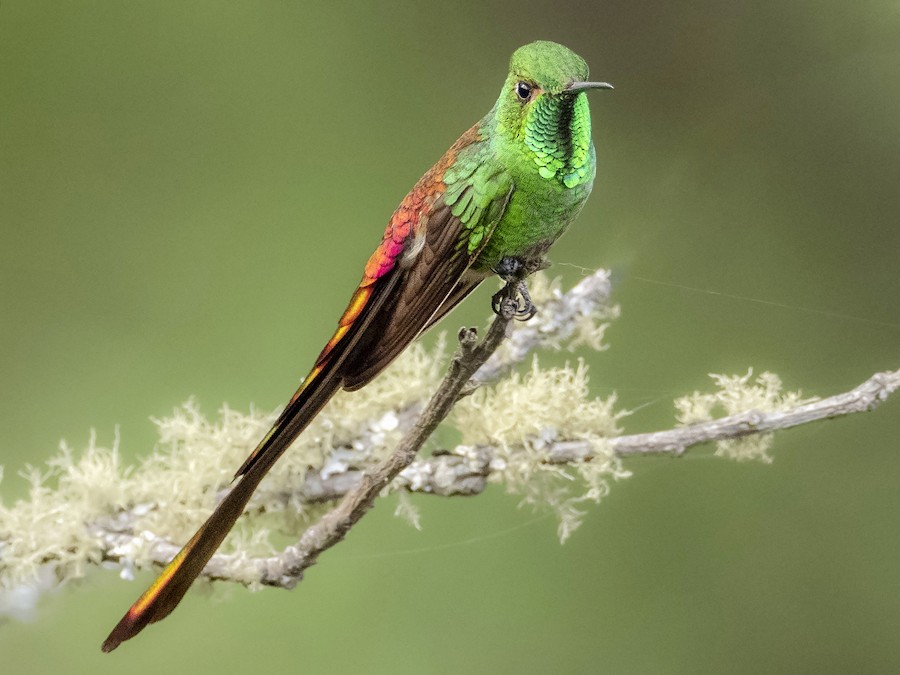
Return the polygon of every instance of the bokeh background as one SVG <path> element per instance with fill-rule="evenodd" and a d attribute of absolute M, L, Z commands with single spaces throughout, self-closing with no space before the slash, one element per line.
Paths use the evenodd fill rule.
<path fill-rule="evenodd" d="M 669 427 L 674 397 L 710 385 L 706 373 L 772 370 L 808 395 L 830 396 L 900 362 L 900 7 L 892 0 L 605 2 L 308 3 L 300 2 L 68 2 L 4 0 L 0 9 L 0 443 L 6 504 L 26 494 L 17 472 L 52 455 L 61 438 L 82 449 L 92 428 L 108 446 L 118 425 L 125 456 L 147 454 L 156 439 L 151 421 L 193 395 L 211 415 L 223 401 L 239 409 L 282 405 L 326 339 L 391 211 L 415 180 L 496 99 L 511 51 L 531 39 L 557 39 L 587 58 L 595 78 L 613 81 L 617 90 L 590 97 L 600 166 L 592 200 L 552 256 L 567 284 L 600 265 L 613 269 L 622 316 L 608 332 L 609 350 L 589 358 L 594 392 L 640 410 L 625 422 L 630 433 Z M 779 434 L 772 466 L 717 461 L 706 448 L 683 458 L 630 461 L 634 477 L 617 485 L 566 545 L 558 545 L 554 520 L 522 509 L 498 488 L 470 501 L 416 497 L 425 529 L 418 533 L 382 504 L 293 591 L 193 593 L 172 617 L 111 655 L 100 655 L 99 643 L 151 575 L 129 584 L 106 570 L 43 600 L 35 622 L 0 624 L 2 667 L 7 673 L 316 672 L 596 672 L 629 673 L 887 672 L 900 670 L 900 402 L 892 400 L 875 412 Z M 484 321 L 490 288 L 483 288 L 444 327 Z"/>

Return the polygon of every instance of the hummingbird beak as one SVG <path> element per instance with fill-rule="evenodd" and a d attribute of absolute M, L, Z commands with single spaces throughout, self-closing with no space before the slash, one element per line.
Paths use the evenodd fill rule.
<path fill-rule="evenodd" d="M 606 89 L 611 90 L 614 88 L 611 84 L 604 82 L 597 82 L 575 81 L 570 84 L 565 90 L 569 92 L 578 92 L 590 89 Z"/>

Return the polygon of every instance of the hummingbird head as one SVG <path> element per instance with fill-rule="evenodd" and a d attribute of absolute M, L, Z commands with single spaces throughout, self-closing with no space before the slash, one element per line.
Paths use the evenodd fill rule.
<path fill-rule="evenodd" d="M 537 41 L 518 48 L 512 55 L 508 76 L 493 111 L 499 136 L 521 151 L 523 145 L 530 162 L 544 179 L 559 179 L 568 187 L 592 180 L 593 172 L 590 156 L 592 152 L 590 118 L 586 91 L 590 89 L 613 89 L 607 82 L 588 82 L 588 68 L 584 59 L 562 45 L 548 41 Z"/>

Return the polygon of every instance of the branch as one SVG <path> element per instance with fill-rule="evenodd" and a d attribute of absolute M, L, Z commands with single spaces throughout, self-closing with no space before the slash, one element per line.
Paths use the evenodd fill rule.
<path fill-rule="evenodd" d="M 476 344 L 477 337 L 475 329 L 462 329 L 459 335 L 460 348 L 453 360 L 448 373 L 411 430 L 406 434 L 395 452 L 363 476 L 357 487 L 350 490 L 339 505 L 306 530 L 297 545 L 286 549 L 282 555 L 267 559 L 259 564 L 261 583 L 291 588 L 300 580 L 305 569 L 314 564 L 320 554 L 343 539 L 346 533 L 371 507 L 375 498 L 399 473 L 413 462 L 420 448 L 449 413 L 465 385 L 494 352 L 504 338 L 513 309 L 506 305 L 502 314 L 496 316 L 482 344 Z"/>
<path fill-rule="evenodd" d="M 597 407 L 578 407 L 578 418 L 607 420 L 583 429 L 573 428 L 568 406 L 585 406 L 587 391 L 584 369 L 557 369 L 571 387 L 560 395 L 535 386 L 526 394 L 528 376 L 514 375 L 493 389 L 495 412 L 529 403 L 522 395 L 534 397 L 540 410 L 559 397 L 564 407 L 543 420 L 526 418 L 519 434 L 506 433 L 523 419 L 503 414 L 486 415 L 500 426 L 486 437 L 417 459 L 419 449 L 460 398 L 503 376 L 538 348 L 558 348 L 581 341 L 599 349 L 605 322 L 617 316 L 617 308 L 608 306 L 609 274 L 600 269 L 564 294 L 544 281 L 532 282 L 531 294 L 541 309 L 535 318 L 508 331 L 508 318 L 495 318 L 482 345 L 476 345 L 474 330 L 462 330 L 460 350 L 427 407 L 419 394 L 397 398 L 388 405 L 354 405 L 325 412 L 317 434 L 329 437 L 325 443 L 298 453 L 299 467 L 263 482 L 244 517 L 282 510 L 291 514 L 304 505 L 337 505 L 305 531 L 297 543 L 276 555 L 252 558 L 238 546 L 238 554 L 217 553 L 203 572 L 207 578 L 292 588 L 323 551 L 339 542 L 384 491 L 397 490 L 445 496 L 480 494 L 489 481 L 507 481 L 534 503 L 546 503 L 559 512 L 563 539 L 578 523 L 577 503 L 605 495 L 606 480 L 627 477 L 620 460 L 645 455 L 679 456 L 701 443 L 770 438 L 773 431 L 874 408 L 900 388 L 900 371 L 879 373 L 849 392 L 816 401 L 800 401 L 799 396 L 778 395 L 780 383 L 764 397 L 729 398 L 734 414 L 704 421 L 654 433 L 621 435 L 611 399 Z M 226 451 L 240 454 L 270 420 L 225 410 L 221 424 L 210 424 L 192 407 L 187 418 L 173 418 L 162 441 L 178 460 L 153 455 L 134 471 L 120 468 L 117 451 L 91 447 L 77 463 L 67 449 L 50 463 L 60 482 L 56 491 L 45 486 L 47 474 L 32 469 L 32 499 L 7 510 L 0 503 L 0 591 L 25 584 L 51 585 L 84 575 L 85 563 L 106 563 L 121 567 L 126 576 L 135 565 L 167 563 L 180 547 L 155 533 L 166 526 L 147 525 L 148 514 L 169 512 L 173 504 L 154 492 L 160 481 L 182 481 L 200 459 L 199 449 L 221 462 Z M 425 383 L 438 379 L 421 372 L 436 362 L 421 355 L 387 390 L 409 389 L 411 376 Z M 224 460 L 224 468 L 214 466 L 199 481 L 200 491 L 220 483 L 230 460 Z M 371 418 L 357 416 L 336 435 L 336 421 L 356 410 L 373 410 Z M 379 462 L 387 428 L 402 440 Z M 589 486 L 584 495 L 560 497 L 559 484 Z M 483 391 L 462 406 L 470 411 L 491 402 Z M 25 528 L 43 539 L 26 542 L 15 534 Z M 745 384 L 749 374 L 731 394 L 759 393 Z M 153 482 L 136 480 L 144 471 L 162 476 Z M 208 507 L 199 501 L 189 506 L 202 514 Z M 509 384 L 505 396 L 518 397 L 519 405 L 498 392 Z M 549 372 L 534 368 L 534 377 Z"/>
<path fill-rule="evenodd" d="M 597 348 L 606 324 L 602 322 L 618 315 L 618 307 L 608 305 L 611 288 L 608 271 L 600 269 L 587 276 L 564 294 L 541 274 L 531 278 L 531 296 L 540 306 L 539 314 L 527 322 L 518 322 L 505 341 L 500 341 L 496 320 L 489 336 L 490 340 L 474 354 L 462 357 L 465 364 L 471 362 L 478 366 L 461 393 L 469 393 L 480 384 L 500 377 L 526 358 L 529 352 L 539 347 L 557 349 L 567 343 L 586 342 Z M 320 504 L 333 502 L 359 487 L 364 473 L 372 468 L 372 432 L 366 432 L 333 451 L 325 467 L 306 471 L 302 485 L 274 486 L 275 481 L 265 481 L 251 502 L 248 513 L 263 513 L 274 505 Z M 131 505 L 87 520 L 87 530 L 95 545 L 89 556 L 92 560 L 123 567 L 123 575 L 130 576 L 133 565 L 147 563 L 164 565 L 177 553 L 178 545 L 147 530 L 142 522 L 147 514 L 164 505 L 132 497 Z M 438 494 L 442 492 L 438 484 L 447 480 L 444 470 L 432 462 L 410 472 L 398 481 Z M 425 440 L 414 428 L 423 404 L 416 400 L 392 411 L 398 431 L 417 434 L 416 448 Z M 203 575 L 209 578 L 237 580 L 235 561 L 241 557 L 218 553 L 207 566 Z M 483 475 L 473 476 L 475 481 L 470 489 L 459 487 L 465 480 L 457 458 L 448 457 L 445 464 L 455 475 L 454 486 L 445 494 L 474 493 L 483 491 Z M 200 418 L 200 433 L 215 444 L 230 443 L 246 446 L 237 434 L 217 430 Z M 188 453 L 197 441 L 193 432 L 185 433 L 184 427 L 196 424 L 190 420 L 176 425 L 184 435 L 174 442 Z M 49 547 L 47 553 L 32 556 L 31 561 L 38 565 L 59 565 L 61 556 Z M 377 427 L 377 423 L 359 424 L 366 431 Z M 0 555 L 0 581 L 3 576 L 3 559 Z M 258 428 L 266 427 L 270 422 L 259 420 Z M 310 537 L 320 537 L 320 530 L 312 530 Z M 430 481 L 415 476 L 425 473 L 431 477 Z M 388 467 L 388 475 L 396 474 L 396 467 Z M 258 435 L 261 431 L 250 429 L 250 435 Z M 385 483 L 381 476 L 374 485 Z M 0 554 L 4 537 L 0 534 Z"/>
<path fill-rule="evenodd" d="M 605 324 L 597 326 L 595 322 L 613 319 L 618 316 L 618 306 L 610 306 L 611 285 L 608 271 L 600 269 L 585 277 L 577 284 L 564 294 L 550 284 L 547 288 L 531 288 L 532 299 L 541 309 L 531 320 L 518 324 L 502 345 L 474 375 L 473 380 L 480 384 L 496 381 L 518 364 L 524 361 L 528 354 L 540 347 L 557 347 L 575 338 L 580 329 L 589 334 L 581 337 L 581 341 L 590 342 L 595 349 L 603 349 L 600 344 Z"/>
<path fill-rule="evenodd" d="M 900 387 L 900 370 L 877 373 L 850 391 L 797 406 L 791 409 L 766 412 L 751 410 L 722 418 L 666 431 L 625 436 L 610 441 L 613 450 L 621 457 L 640 455 L 665 454 L 679 456 L 691 447 L 712 441 L 742 438 L 750 435 L 768 433 L 824 419 L 828 419 L 873 410 Z M 562 452 L 559 457 L 560 461 L 570 461 L 576 457 Z"/>
<path fill-rule="evenodd" d="M 399 473 L 414 461 L 420 448 L 449 413 L 464 388 L 502 342 L 515 308 L 505 303 L 500 314 L 495 317 L 484 340 L 478 345 L 476 329 L 462 329 L 459 334 L 459 350 L 452 360 L 447 374 L 413 426 L 405 435 L 394 453 L 360 476 L 353 486 L 348 486 L 341 502 L 305 531 L 297 544 L 289 547 L 280 555 L 255 561 L 259 579 L 262 584 L 291 588 L 302 578 L 303 571 L 314 564 L 321 553 L 338 543 L 372 506 L 376 497 Z M 235 556 L 215 555 L 202 573 L 210 579 L 226 579 Z M 113 552 L 128 543 L 119 532 L 99 532 L 112 545 L 111 552 L 103 556 L 105 561 L 115 561 L 118 556 Z M 175 552 L 171 544 L 162 542 L 154 549 L 154 560 L 170 558 Z"/>
<path fill-rule="evenodd" d="M 766 412 L 752 410 L 704 422 L 662 431 L 618 436 L 607 440 L 607 447 L 620 458 L 655 455 L 681 456 L 691 448 L 711 442 L 734 439 L 786 429 L 813 422 L 873 410 L 900 388 L 900 370 L 877 373 L 852 390 L 785 410 Z M 392 486 L 405 491 L 443 496 L 474 496 L 484 491 L 489 476 L 496 471 L 496 448 L 488 446 L 472 446 L 459 445 L 451 449 L 436 451 L 433 457 L 417 460 L 399 473 Z M 324 476 L 318 471 L 309 471 L 297 492 L 290 494 L 308 503 L 331 501 L 341 497 L 361 480 L 364 471 L 352 469 L 345 472 Z M 546 443 L 542 449 L 547 463 L 562 465 L 591 460 L 595 457 L 595 445 L 587 441 L 562 440 Z M 282 499 L 287 502 L 289 495 L 282 492 Z"/>
<path fill-rule="evenodd" d="M 437 424 L 437 416 L 446 411 L 451 391 L 466 383 L 458 376 L 446 392 L 433 398 L 427 418 L 415 427 L 396 454 L 378 466 L 367 481 L 363 470 L 353 469 L 325 476 L 319 471 L 309 471 L 295 493 L 280 493 L 283 501 L 298 497 L 306 503 L 328 502 L 344 496 L 343 502 L 323 520 L 309 528 L 298 544 L 278 555 L 255 560 L 260 584 L 291 588 L 301 579 L 303 570 L 314 564 L 319 554 L 342 539 L 347 530 L 364 515 L 376 495 L 392 480 L 394 489 L 443 496 L 472 496 L 483 492 L 491 475 L 497 472 L 497 447 L 458 445 L 451 450 L 437 451 L 433 457 L 412 461 L 418 449 Z M 784 410 L 765 412 L 752 410 L 705 422 L 658 432 L 626 435 L 608 439 L 608 447 L 619 457 L 658 455 L 680 456 L 692 448 L 706 443 L 769 433 L 813 422 L 872 410 L 900 388 L 900 370 L 877 373 L 850 391 Z M 542 449 L 549 464 L 562 465 L 592 461 L 597 450 L 591 442 L 563 440 L 548 442 Z M 204 571 L 204 576 L 213 579 L 235 580 L 231 572 L 236 556 L 217 553 Z M 153 561 L 163 566 L 177 552 L 178 546 L 161 540 L 154 548 Z M 131 540 L 132 536 L 106 531 L 100 533 L 109 551 L 114 551 Z M 106 558 L 117 562 L 119 556 L 111 555 Z"/>

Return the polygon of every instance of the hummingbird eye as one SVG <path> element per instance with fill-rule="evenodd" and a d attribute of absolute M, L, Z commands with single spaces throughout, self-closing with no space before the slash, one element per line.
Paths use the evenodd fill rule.
<path fill-rule="evenodd" d="M 516 93 L 520 100 L 524 101 L 528 100 L 532 92 L 533 88 L 528 82 L 520 81 L 516 84 L 515 89 Z"/>

